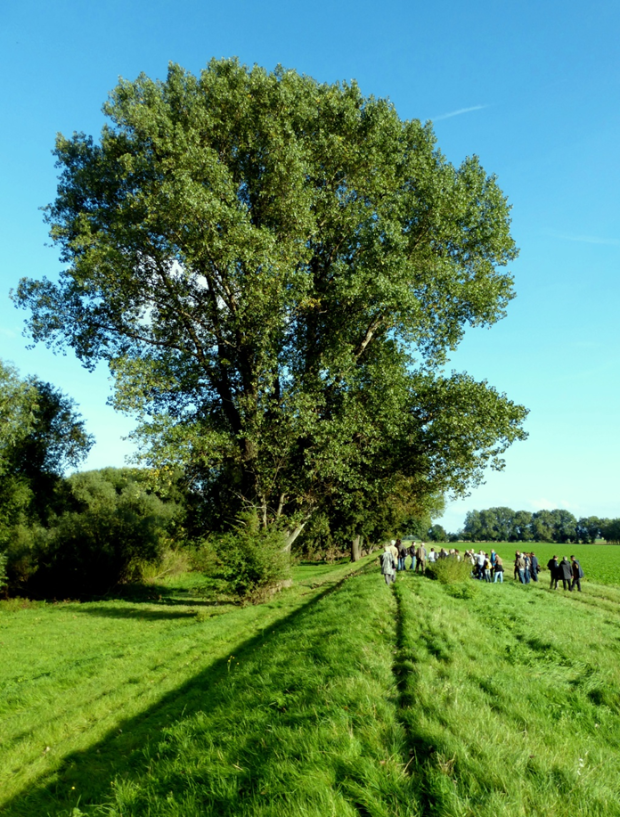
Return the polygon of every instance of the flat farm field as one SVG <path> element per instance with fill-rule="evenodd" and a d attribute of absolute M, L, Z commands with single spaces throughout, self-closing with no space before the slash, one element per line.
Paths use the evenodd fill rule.
<path fill-rule="evenodd" d="M 587 581 L 610 585 L 620 585 L 620 545 L 585 545 L 542 543 L 488 543 L 475 545 L 476 549 L 482 548 L 489 551 L 493 546 L 503 559 L 509 573 L 516 549 L 532 551 L 536 554 L 542 567 L 546 570 L 546 564 L 555 553 L 560 560 L 564 555 L 568 558 L 573 554 L 579 559 Z"/>

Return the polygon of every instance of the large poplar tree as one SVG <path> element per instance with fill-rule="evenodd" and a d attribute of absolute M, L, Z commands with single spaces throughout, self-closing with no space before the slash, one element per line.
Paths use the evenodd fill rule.
<path fill-rule="evenodd" d="M 281 68 L 272 73 L 227 60 L 211 62 L 198 78 L 172 64 L 166 81 L 121 81 L 103 108 L 109 120 L 98 141 L 83 134 L 57 138 L 56 152 L 60 175 L 58 195 L 46 214 L 65 266 L 58 282 L 22 280 L 15 298 L 31 311 L 30 330 L 34 339 L 72 347 L 87 367 L 106 359 L 115 375 L 115 405 L 140 417 L 137 433 L 148 461 L 159 468 L 181 464 L 203 490 L 224 499 L 224 511 L 238 502 L 256 508 L 266 526 L 278 518 L 301 521 L 317 508 L 350 502 L 352 519 L 392 492 L 395 479 L 406 482 L 411 501 L 444 492 L 462 494 L 479 481 L 485 466 L 502 467 L 501 453 L 523 433 L 524 408 L 466 375 L 443 376 L 443 366 L 468 326 L 488 326 L 502 317 L 513 294 L 512 277 L 501 268 L 516 257 L 506 197 L 473 156 L 454 168 L 437 149 L 431 125 L 400 119 L 390 101 L 363 96 L 355 83 L 329 85 Z"/>

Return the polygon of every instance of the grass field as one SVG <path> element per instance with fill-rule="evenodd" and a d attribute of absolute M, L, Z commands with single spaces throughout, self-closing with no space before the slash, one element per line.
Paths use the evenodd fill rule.
<path fill-rule="evenodd" d="M 615 549 L 589 546 L 578 551 L 588 578 L 582 594 L 547 590 L 547 583 L 525 587 L 508 579 L 503 586 L 473 582 L 447 587 L 418 575 L 400 574 L 393 590 L 385 586 L 371 557 L 361 565 L 296 567 L 296 585 L 264 605 L 242 608 L 219 603 L 199 594 L 195 576 L 158 588 L 158 600 L 0 606 L 0 814 L 12 817 L 102 815 L 110 817 L 196 817 L 200 815 L 342 815 L 464 817 L 620 815 L 620 588 L 594 581 L 595 550 L 615 555 Z"/>
<path fill-rule="evenodd" d="M 471 546 L 477 552 L 481 549 L 489 553 L 493 547 L 503 559 L 507 574 L 512 574 L 512 567 L 516 550 L 533 551 L 537 556 L 542 567 L 546 571 L 546 564 L 554 554 L 561 560 L 564 555 L 568 558 L 573 554 L 579 559 L 587 579 L 601 584 L 620 585 L 620 545 L 592 545 L 541 543 L 485 542 L 471 544 L 462 542 L 458 544 L 461 554 Z M 434 546 L 437 551 L 442 547 L 440 543 Z M 432 546 L 427 543 L 427 550 Z M 410 559 L 407 558 L 407 567 Z"/>
<path fill-rule="evenodd" d="M 545 567 L 550 558 L 555 554 L 561 560 L 564 555 L 568 558 L 573 554 L 579 559 L 587 579 L 599 583 L 611 585 L 620 585 L 620 545 L 586 545 L 534 543 L 528 543 L 518 548 L 520 549 L 535 552 L 542 566 Z M 514 561 L 514 553 L 517 548 L 515 543 L 500 543 L 496 548 L 502 557 L 508 561 Z M 486 550 L 487 546 L 482 547 Z"/>
<path fill-rule="evenodd" d="M 201 578 L 190 574 L 153 590 L 154 600 L 46 604 L 42 603 L 0 602 L 0 807 L 14 795 L 35 788 L 34 799 L 13 812 L 29 816 L 54 812 L 49 802 L 64 802 L 67 795 L 75 801 L 92 782 L 116 772 L 121 758 L 143 744 L 147 737 L 178 716 L 190 698 L 204 694 L 199 675 L 208 668 L 231 670 L 241 645 L 261 636 L 350 572 L 352 565 L 296 569 L 297 586 L 264 605 L 242 608 L 218 602 L 199 593 Z M 70 784 L 59 782 L 58 769 L 65 775 L 76 757 L 87 757 Z M 148 712 L 144 722 L 123 730 L 122 722 Z M 85 756 L 83 752 L 110 736 L 114 738 Z M 39 803 L 35 791 L 43 783 L 44 797 Z"/>

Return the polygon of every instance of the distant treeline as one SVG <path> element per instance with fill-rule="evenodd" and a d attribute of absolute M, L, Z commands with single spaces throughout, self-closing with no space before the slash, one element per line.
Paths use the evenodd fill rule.
<path fill-rule="evenodd" d="M 593 543 L 601 538 L 609 542 L 620 542 L 620 519 L 601 518 L 594 516 L 577 518 L 565 509 L 543 510 L 533 513 L 521 510 L 515 511 L 507 507 L 496 507 L 484 510 L 474 510 L 467 513 L 463 529 L 459 536 L 462 540 L 475 542 L 482 541 L 547 542 L 566 543 L 570 542 Z"/>

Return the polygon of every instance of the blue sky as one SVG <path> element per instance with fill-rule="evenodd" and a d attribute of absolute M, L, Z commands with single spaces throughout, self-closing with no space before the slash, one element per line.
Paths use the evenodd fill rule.
<path fill-rule="evenodd" d="M 3 170 L 0 200 L 0 358 L 55 384 L 76 399 L 97 441 L 86 466 L 121 465 L 130 447 L 121 440 L 133 423 L 105 406 L 110 386 L 105 368 L 89 375 L 71 355 L 56 357 L 41 346 L 29 351 L 21 334 L 24 316 L 9 303 L 8 292 L 21 277 L 55 276 L 60 267 L 38 208 L 54 199 L 56 178 L 51 152 L 56 131 L 98 133 L 102 124 L 101 106 L 120 75 L 131 80 L 141 72 L 164 79 L 169 60 L 197 73 L 211 57 L 238 56 L 242 62 L 272 68 L 278 63 L 326 82 L 355 78 L 364 93 L 391 98 L 402 118 L 433 119 L 440 149 L 455 163 L 475 152 L 488 172 L 496 173 L 513 206 L 513 233 L 522 254 L 512 266 L 518 298 L 509 306 L 508 317 L 491 329 L 470 331 L 449 365 L 482 378 L 532 410 L 527 423 L 530 439 L 508 451 L 506 471 L 493 475 L 467 499 L 450 505 L 442 522 L 450 531 L 461 527 L 466 510 L 501 505 L 528 510 L 563 506 L 576 514 L 620 516 L 619 436 L 620 300 L 620 4 L 613 2 L 530 2 L 365 2 L 217 2 L 108 0 L 97 4 L 75 0 L 5 0 L 0 11 L 0 57 L 4 75 L 1 140 Z"/>

